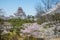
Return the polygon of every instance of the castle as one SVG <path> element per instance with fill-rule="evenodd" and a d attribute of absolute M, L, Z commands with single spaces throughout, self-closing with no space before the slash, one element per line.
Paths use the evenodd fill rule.
<path fill-rule="evenodd" d="M 15 14 L 14 14 L 16 18 L 18 18 L 25 19 L 26 17 L 25 13 L 20 6 Z"/>

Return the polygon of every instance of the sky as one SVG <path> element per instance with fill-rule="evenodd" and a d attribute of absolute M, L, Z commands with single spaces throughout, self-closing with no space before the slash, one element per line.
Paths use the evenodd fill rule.
<path fill-rule="evenodd" d="M 6 16 L 13 15 L 15 12 L 16 14 L 16 12 L 18 8 L 18 7 L 22 7 L 22 8 L 26 15 L 35 15 L 36 13 L 36 12 L 35 6 L 39 3 L 41 3 L 43 7 L 44 5 L 43 6 L 42 0 L 0 0 L 0 9 L 2 9 L 6 12 L 5 13 Z M 57 0 L 55 0 L 55 1 L 56 1 Z"/>
<path fill-rule="evenodd" d="M 39 3 L 39 0 L 0 0 L 0 10 L 1 8 L 4 9 L 5 13 L 6 16 L 13 15 L 13 13 L 15 13 L 17 11 L 18 7 L 22 7 L 22 8 L 26 15 L 35 15 L 35 7 L 36 3 Z"/>

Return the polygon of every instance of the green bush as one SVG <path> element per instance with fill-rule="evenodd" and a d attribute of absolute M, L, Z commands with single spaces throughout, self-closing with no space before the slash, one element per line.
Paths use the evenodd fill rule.
<path fill-rule="evenodd" d="M 38 17 L 37 22 L 38 24 L 42 24 L 43 23 L 41 19 L 39 18 Z"/>

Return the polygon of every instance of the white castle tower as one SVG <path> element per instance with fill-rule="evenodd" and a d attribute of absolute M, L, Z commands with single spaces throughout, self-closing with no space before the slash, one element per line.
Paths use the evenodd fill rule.
<path fill-rule="evenodd" d="M 15 17 L 18 18 L 20 18 L 25 19 L 26 17 L 25 13 L 24 12 L 20 6 L 17 11 L 17 13 L 15 13 Z"/>

